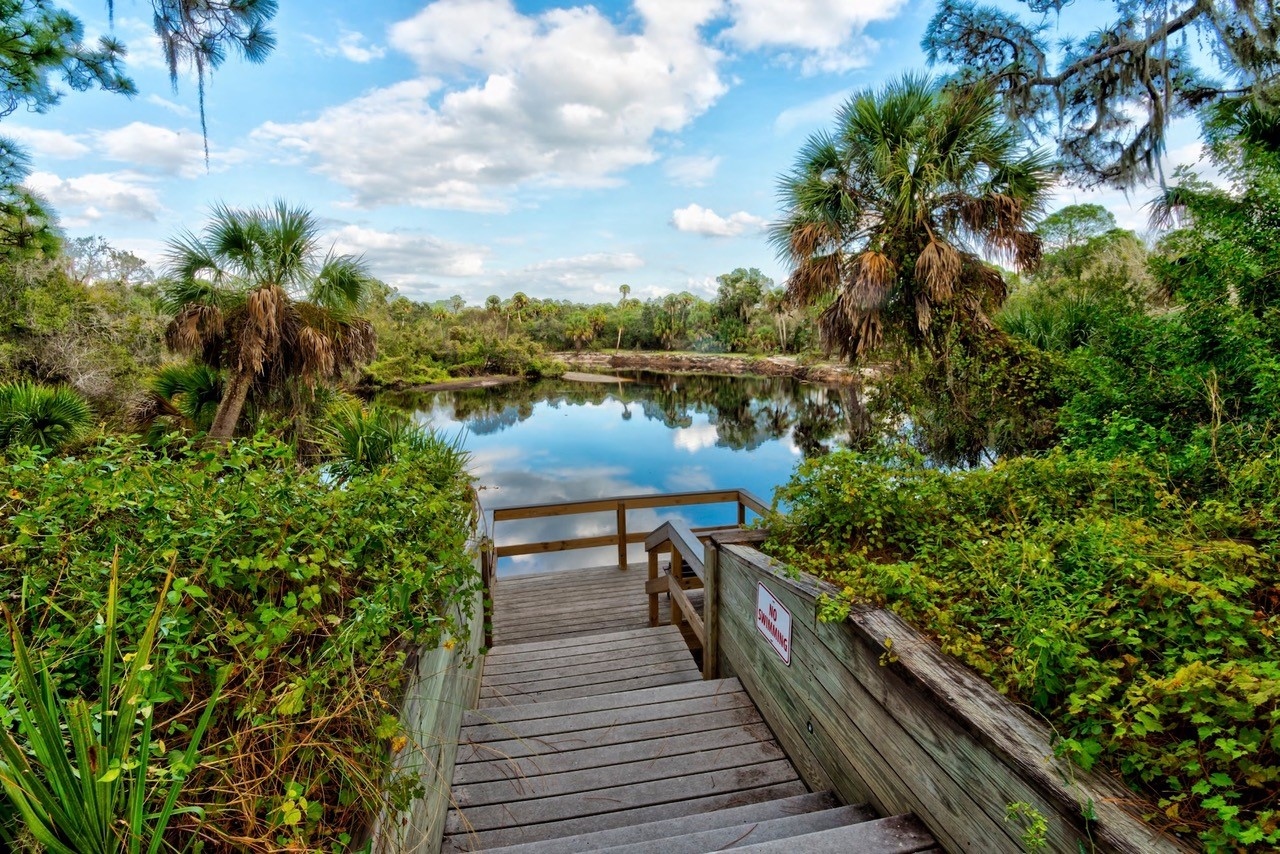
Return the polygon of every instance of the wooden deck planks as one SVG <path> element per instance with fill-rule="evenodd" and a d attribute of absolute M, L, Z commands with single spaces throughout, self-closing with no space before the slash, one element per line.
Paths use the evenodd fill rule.
<path fill-rule="evenodd" d="M 572 770 L 649 760 L 752 743 L 768 742 L 773 738 L 766 725 L 754 722 L 723 726 L 717 724 L 730 719 L 710 720 L 715 715 L 699 715 L 685 723 L 654 728 L 650 723 L 599 731 L 614 737 L 606 744 L 593 739 L 588 742 L 570 742 L 571 748 L 532 756 L 514 756 L 464 764 L 456 767 L 453 782 L 456 787 L 473 783 L 559 773 Z"/>
<path fill-rule="evenodd" d="M 605 747 L 625 744 L 632 741 L 669 738 L 687 731 L 712 731 L 741 726 L 754 726 L 759 717 L 757 711 L 744 701 L 739 701 L 736 706 L 708 711 L 701 711 L 710 702 L 705 698 L 684 707 L 687 713 L 634 722 L 627 726 L 612 724 L 557 733 L 535 734 L 482 742 L 468 741 L 460 745 L 458 757 L 459 769 L 465 763 L 515 760 L 524 757 L 567 754 L 593 747 Z"/>
<path fill-rule="evenodd" d="M 591 646 L 573 648 L 574 652 L 587 648 L 593 652 L 566 657 L 552 657 L 555 651 L 546 649 L 528 650 L 524 656 L 507 656 L 498 674 L 486 673 L 479 704 L 480 708 L 535 702 L 544 702 L 642 689 L 700 680 L 701 675 L 678 631 L 654 629 L 639 637 L 630 635 L 615 639 L 604 636 Z"/>
<path fill-rule="evenodd" d="M 609 568 L 500 579 L 494 592 L 494 645 L 486 659 L 480 706 L 464 717 L 452 793 L 455 806 L 446 825 L 445 850 L 469 850 L 605 830 L 643 822 L 678 818 L 803 794 L 806 789 L 737 679 L 703 681 L 679 626 L 668 625 L 665 598 L 659 627 L 648 626 L 647 568 L 637 566 L 625 572 Z"/>
<path fill-rule="evenodd" d="M 626 571 L 610 567 L 499 577 L 494 592 L 493 635 L 495 650 L 504 645 L 529 641 L 573 638 L 648 627 L 647 565 L 633 563 Z M 660 617 L 663 624 L 668 620 L 669 604 L 662 596 Z"/>
<path fill-rule="evenodd" d="M 446 836 L 442 850 L 446 852 L 466 852 L 536 841 L 569 837 L 574 835 L 706 813 L 807 794 L 805 786 L 798 781 L 770 785 L 628 810 L 594 814 L 556 822 L 546 822 L 529 826 L 516 826 L 486 831 Z"/>

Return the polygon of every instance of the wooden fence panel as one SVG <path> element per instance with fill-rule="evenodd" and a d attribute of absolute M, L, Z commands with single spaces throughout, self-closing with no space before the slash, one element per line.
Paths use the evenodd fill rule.
<path fill-rule="evenodd" d="M 716 552 L 716 586 L 720 667 L 738 675 L 811 787 L 832 786 L 847 803 L 870 801 L 883 813 L 915 812 L 950 852 L 1016 852 L 1024 850 L 1022 822 L 1005 820 L 1010 804 L 1028 804 L 1047 820 L 1046 850 L 1057 852 L 1097 851 L 1151 854 L 1192 850 L 1177 839 L 1161 835 L 1124 808 L 1136 805 L 1137 797 L 1102 775 L 1086 773 L 1067 761 L 1054 757 L 1047 730 L 893 614 L 870 607 L 840 624 L 817 621 L 817 597 L 833 589 L 809 577 L 791 577 L 785 569 L 751 547 L 715 541 Z M 756 628 L 756 590 L 760 582 L 791 614 L 790 665 L 785 663 Z"/>

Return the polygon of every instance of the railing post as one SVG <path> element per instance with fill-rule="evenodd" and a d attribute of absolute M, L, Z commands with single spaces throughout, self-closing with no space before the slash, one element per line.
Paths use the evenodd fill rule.
<path fill-rule="evenodd" d="M 719 581 L 718 562 L 718 548 L 713 539 L 706 545 L 704 555 L 704 594 L 703 617 L 704 627 L 703 666 L 703 679 L 718 678 L 719 601 L 718 596 Z"/>
<path fill-rule="evenodd" d="M 658 552 L 656 548 L 648 553 L 648 578 L 650 583 L 647 587 L 649 591 L 649 621 L 651 628 L 659 625 L 659 609 L 658 594 L 654 589 L 656 580 L 658 579 Z"/>
<path fill-rule="evenodd" d="M 628 562 L 627 558 L 628 552 L 626 517 L 626 503 L 620 500 L 617 505 L 618 562 L 620 570 L 626 570 L 628 566 Z"/>
<path fill-rule="evenodd" d="M 737 523 L 740 528 L 746 524 L 746 508 L 744 503 L 739 499 L 737 506 Z"/>
<path fill-rule="evenodd" d="M 672 541 L 671 547 L 670 572 L 668 576 L 669 588 L 679 587 L 683 562 L 679 552 Z M 680 625 L 682 615 L 674 597 L 669 592 L 669 624 L 674 625 Z"/>

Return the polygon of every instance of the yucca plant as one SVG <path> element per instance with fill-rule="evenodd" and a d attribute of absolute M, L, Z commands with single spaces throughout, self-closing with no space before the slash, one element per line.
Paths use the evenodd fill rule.
<path fill-rule="evenodd" d="M 154 705 L 157 695 L 152 668 L 152 655 L 171 578 L 165 579 L 155 609 L 132 656 L 124 656 L 124 672 L 118 671 L 117 616 L 118 564 L 113 563 L 105 616 L 105 631 L 96 710 L 82 697 L 60 700 L 47 666 L 28 650 L 12 614 L 2 606 L 13 649 L 13 695 L 10 710 L 21 741 L 11 732 L 0 733 L 0 783 L 33 840 L 52 854 L 154 854 L 168 847 L 164 836 L 170 820 L 178 814 L 200 814 L 199 808 L 176 806 L 187 774 L 196 766 L 199 745 L 210 719 L 226 673 L 219 674 L 212 694 L 179 761 L 171 763 L 166 772 L 152 766 Z"/>
<path fill-rule="evenodd" d="M 85 399 L 72 389 L 64 386 L 49 387 L 26 381 L 0 385 L 0 449 L 18 445 L 37 446 L 55 452 L 82 435 L 93 423 L 93 413 Z"/>

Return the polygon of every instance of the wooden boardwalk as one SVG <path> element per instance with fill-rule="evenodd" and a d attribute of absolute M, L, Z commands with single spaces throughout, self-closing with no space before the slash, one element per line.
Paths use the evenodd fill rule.
<path fill-rule="evenodd" d="M 869 854 L 903 854 L 936 850 L 934 840 L 908 815 L 879 819 L 867 805 L 839 806 L 830 793 L 810 793 L 737 679 L 704 680 L 679 627 L 649 625 L 645 566 L 560 572 L 498 580 L 494 594 L 494 644 L 485 661 L 479 707 L 464 718 L 444 842 L 444 851 L 500 850 L 512 854 L 608 850 L 618 852 L 705 852 L 736 848 L 753 851 L 860 851 Z M 670 607 L 664 603 L 660 616 L 664 624 Z"/>
<path fill-rule="evenodd" d="M 624 572 L 615 566 L 500 577 L 494 590 L 493 638 L 494 646 L 545 640 L 555 640 L 648 628 L 647 565 L 632 564 Z M 668 622 L 670 607 L 664 596 L 660 604 L 660 623 Z M 695 601 L 700 602 L 700 591 L 690 591 Z"/>

